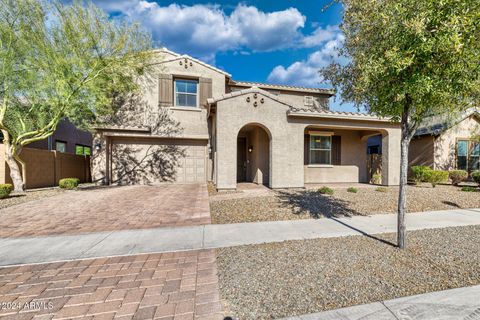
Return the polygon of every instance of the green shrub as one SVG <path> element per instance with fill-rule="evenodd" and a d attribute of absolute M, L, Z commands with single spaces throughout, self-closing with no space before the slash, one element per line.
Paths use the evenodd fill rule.
<path fill-rule="evenodd" d="M 473 171 L 471 174 L 472 179 L 480 186 L 480 170 L 475 170 L 477 171 Z"/>
<path fill-rule="evenodd" d="M 426 179 L 427 182 L 431 183 L 432 187 L 435 187 L 437 184 L 447 182 L 448 180 L 449 175 L 448 171 L 438 170 L 430 170 L 425 173 Z"/>
<path fill-rule="evenodd" d="M 461 191 L 470 192 L 476 192 L 477 190 L 477 188 L 472 186 L 465 186 L 461 188 Z"/>
<path fill-rule="evenodd" d="M 468 176 L 468 172 L 464 170 L 453 170 L 449 171 L 449 177 L 453 185 L 457 186 L 460 182 L 464 181 Z"/>
<path fill-rule="evenodd" d="M 13 190 L 13 186 L 10 184 L 0 184 L 0 199 L 2 199 L 8 197 L 12 190 Z"/>
<path fill-rule="evenodd" d="M 412 175 L 411 177 L 413 181 L 417 184 L 421 182 L 427 182 L 429 172 L 433 170 L 430 167 L 426 166 L 413 166 L 411 167 Z"/>
<path fill-rule="evenodd" d="M 333 195 L 334 191 L 334 190 L 328 187 L 323 187 L 321 188 L 317 191 L 321 194 Z"/>
<path fill-rule="evenodd" d="M 357 193 L 358 191 L 358 189 L 354 187 L 349 187 L 347 190 L 347 192 L 353 193 Z"/>
<path fill-rule="evenodd" d="M 69 189 L 73 189 L 77 187 L 80 181 L 78 178 L 65 178 L 60 180 L 59 181 L 59 186 L 60 188 Z"/>
<path fill-rule="evenodd" d="M 379 192 L 384 192 L 384 193 L 388 192 L 388 188 L 384 187 L 377 187 L 375 190 Z"/>
<path fill-rule="evenodd" d="M 381 173 L 377 173 L 373 174 L 370 182 L 373 184 L 381 184 L 382 182 L 382 177 Z"/>

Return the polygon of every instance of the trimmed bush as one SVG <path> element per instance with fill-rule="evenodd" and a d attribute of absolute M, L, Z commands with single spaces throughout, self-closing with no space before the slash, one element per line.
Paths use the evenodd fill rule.
<path fill-rule="evenodd" d="M 477 190 L 477 188 L 472 186 L 465 186 L 461 188 L 461 191 L 470 192 L 476 192 Z"/>
<path fill-rule="evenodd" d="M 69 189 L 73 189 L 77 187 L 80 181 L 78 178 L 65 178 L 60 180 L 59 181 L 59 186 L 60 188 Z"/>
<path fill-rule="evenodd" d="M 0 184 L 0 199 L 2 199 L 8 197 L 11 192 L 12 192 L 13 188 L 14 187 L 10 184 Z"/>
<path fill-rule="evenodd" d="M 358 189 L 354 187 L 349 187 L 347 190 L 347 192 L 353 193 L 357 193 L 358 191 Z"/>
<path fill-rule="evenodd" d="M 453 185 L 458 186 L 458 184 L 468 178 L 468 172 L 464 170 L 452 170 L 450 171 L 449 172 L 449 177 Z"/>
<path fill-rule="evenodd" d="M 432 172 L 432 169 L 430 167 L 426 166 L 413 166 L 411 167 L 412 175 L 412 180 L 417 184 L 421 182 L 427 182 L 428 175 L 431 170 Z"/>
<path fill-rule="evenodd" d="M 373 174 L 370 182 L 373 184 L 381 184 L 382 180 L 382 176 L 381 173 L 377 173 Z"/>
<path fill-rule="evenodd" d="M 388 192 L 388 188 L 384 187 L 378 187 L 374 190 L 380 192 L 384 192 L 384 193 Z"/>
<path fill-rule="evenodd" d="M 448 181 L 449 173 L 448 171 L 438 170 L 430 170 L 425 173 L 427 182 L 431 183 L 432 187 L 436 187 L 436 185 L 440 183 L 444 183 Z"/>
<path fill-rule="evenodd" d="M 334 190 L 328 187 L 323 187 L 319 189 L 318 188 L 318 192 L 321 194 L 333 195 L 334 191 Z"/>
<path fill-rule="evenodd" d="M 475 183 L 476 182 L 480 187 L 480 170 L 476 170 L 471 173 L 471 176 Z"/>

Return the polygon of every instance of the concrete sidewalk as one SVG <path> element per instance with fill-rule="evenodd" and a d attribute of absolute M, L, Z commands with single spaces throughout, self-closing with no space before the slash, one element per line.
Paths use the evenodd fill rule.
<path fill-rule="evenodd" d="M 282 320 L 334 320 L 338 319 L 347 320 L 375 320 L 379 319 L 386 320 L 411 319 L 425 320 L 448 319 L 458 319 L 471 320 L 480 319 L 480 286 L 475 286 L 448 290 L 429 293 L 383 301 L 312 314 L 285 318 Z"/>
<path fill-rule="evenodd" d="M 208 225 L 187 227 L 147 229 L 92 233 L 75 235 L 22 238 L 0 238 L 0 266 L 59 261 L 100 257 L 117 256 L 148 253 L 212 248 L 307 239 L 337 237 L 364 234 L 376 234 L 396 231 L 396 215 L 391 214 L 367 216 L 356 216 L 349 218 L 295 220 L 219 225 Z M 480 209 L 459 210 L 454 210 L 408 214 L 406 219 L 408 230 L 474 225 L 480 224 Z"/>

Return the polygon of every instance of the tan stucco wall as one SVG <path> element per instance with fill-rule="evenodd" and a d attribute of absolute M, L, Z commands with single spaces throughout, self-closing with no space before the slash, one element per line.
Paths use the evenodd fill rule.
<path fill-rule="evenodd" d="M 217 102 L 217 144 L 216 149 L 218 166 L 216 173 L 217 189 L 236 189 L 236 171 L 237 137 L 241 128 L 248 124 L 257 124 L 266 129 L 270 136 L 270 170 L 269 185 L 273 188 L 286 188 L 303 187 L 307 176 L 310 180 L 337 177 L 342 177 L 346 180 L 332 182 L 346 182 L 365 181 L 366 174 L 366 134 L 376 130 L 383 133 L 384 166 L 383 183 L 387 185 L 395 185 L 399 183 L 399 162 L 400 130 L 398 124 L 369 121 L 357 121 L 346 119 L 297 118 L 287 117 L 286 113 L 289 107 L 269 98 L 259 94 L 258 99 L 263 97 L 265 102 L 254 108 L 253 103 L 254 99 L 253 94 L 249 94 L 251 102 L 246 102 L 247 95 L 242 95 Z M 313 126 L 320 129 L 331 130 L 356 130 L 352 133 L 344 132 L 345 137 L 342 141 L 342 163 L 350 167 L 341 175 L 335 175 L 336 168 L 309 168 L 305 174 L 304 165 L 304 133 L 307 126 Z M 352 166 L 359 167 L 355 171 Z"/>
<path fill-rule="evenodd" d="M 434 164 L 434 136 L 428 135 L 430 136 L 424 136 L 412 139 L 410 143 L 409 152 L 409 167 L 414 166 L 428 166 L 433 168 Z"/>
<path fill-rule="evenodd" d="M 480 121 L 476 116 L 472 116 L 465 119 L 456 125 L 442 133 L 439 137 L 435 139 L 434 148 L 434 163 L 435 169 L 444 170 L 456 169 L 456 143 L 457 139 L 468 139 L 476 134 L 480 134 Z"/>

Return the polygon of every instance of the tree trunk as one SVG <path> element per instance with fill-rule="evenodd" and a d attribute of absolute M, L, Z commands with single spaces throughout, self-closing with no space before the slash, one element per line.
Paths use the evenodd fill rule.
<path fill-rule="evenodd" d="M 401 145 L 400 173 L 400 182 L 398 204 L 397 241 L 398 248 L 404 249 L 406 246 L 406 231 L 405 218 L 407 198 L 406 191 L 407 193 L 407 184 L 408 162 L 408 156 L 409 140 L 406 134 L 402 132 Z"/>
<path fill-rule="evenodd" d="M 25 173 L 26 169 L 25 164 L 22 160 L 22 169 L 23 175 L 21 174 L 19 166 L 15 158 L 16 156 L 18 159 L 18 156 L 14 155 L 12 151 L 12 146 L 8 145 L 5 145 L 5 158 L 10 170 L 10 176 L 12 180 L 14 188 L 13 192 L 18 194 L 21 193 L 25 193 L 25 183 L 21 176 L 25 177 Z"/>

